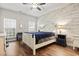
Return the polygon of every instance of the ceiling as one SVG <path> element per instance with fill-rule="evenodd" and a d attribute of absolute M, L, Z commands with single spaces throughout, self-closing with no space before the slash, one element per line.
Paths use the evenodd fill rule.
<path fill-rule="evenodd" d="M 42 6 L 42 11 L 39 11 L 36 9 L 31 10 L 32 4 L 28 4 L 24 5 L 21 3 L 0 3 L 0 8 L 8 9 L 14 11 L 20 12 L 33 16 L 38 17 L 43 15 L 51 11 L 53 11 L 57 9 L 58 8 L 64 7 L 65 6 L 69 4 L 67 3 L 46 3 L 46 4 Z"/>

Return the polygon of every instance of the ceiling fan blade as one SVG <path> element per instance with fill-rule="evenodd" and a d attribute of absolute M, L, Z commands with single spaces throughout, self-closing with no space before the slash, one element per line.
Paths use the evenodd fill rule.
<path fill-rule="evenodd" d="M 40 11 L 41 11 L 41 8 L 39 7 L 36 8 Z"/>
<path fill-rule="evenodd" d="M 29 4 L 27 3 L 21 3 L 24 5 Z"/>
<path fill-rule="evenodd" d="M 24 5 L 31 5 L 33 3 L 21 3 Z"/>
<path fill-rule="evenodd" d="M 39 3 L 39 5 L 45 5 L 47 3 Z"/>

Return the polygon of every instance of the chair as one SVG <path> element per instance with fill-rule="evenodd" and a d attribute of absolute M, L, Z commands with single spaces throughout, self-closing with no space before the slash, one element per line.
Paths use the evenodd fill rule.
<path fill-rule="evenodd" d="M 74 35 L 73 38 L 74 39 L 73 44 L 73 51 L 76 47 L 79 48 L 79 35 Z"/>

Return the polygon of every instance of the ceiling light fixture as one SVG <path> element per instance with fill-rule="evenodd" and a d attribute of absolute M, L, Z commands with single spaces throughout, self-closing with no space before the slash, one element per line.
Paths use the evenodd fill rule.
<path fill-rule="evenodd" d="M 34 9 L 38 9 L 36 10 L 40 11 L 44 8 L 41 7 L 47 3 L 32 3 L 29 5 L 32 5 L 31 10 Z M 30 3 L 28 3 L 23 3 L 23 5 L 26 5 Z"/>
<path fill-rule="evenodd" d="M 38 7 L 37 3 L 32 3 L 32 8 L 37 8 Z"/>

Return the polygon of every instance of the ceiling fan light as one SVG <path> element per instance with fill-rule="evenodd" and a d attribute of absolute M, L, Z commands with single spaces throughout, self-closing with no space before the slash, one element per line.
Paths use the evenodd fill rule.
<path fill-rule="evenodd" d="M 36 8 L 37 8 L 37 5 L 34 5 L 31 7 Z"/>
<path fill-rule="evenodd" d="M 37 6 L 35 5 L 32 6 L 33 8 L 37 8 Z"/>

